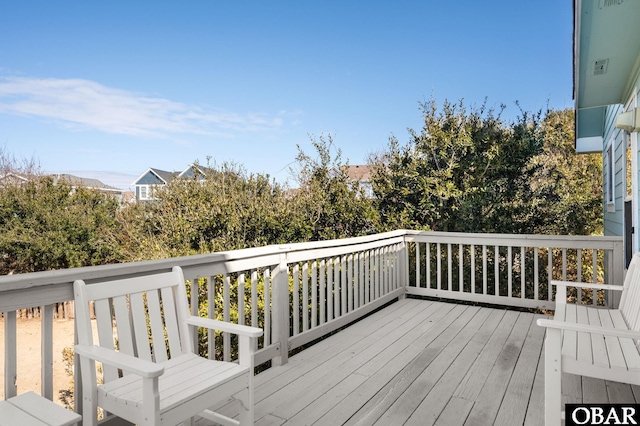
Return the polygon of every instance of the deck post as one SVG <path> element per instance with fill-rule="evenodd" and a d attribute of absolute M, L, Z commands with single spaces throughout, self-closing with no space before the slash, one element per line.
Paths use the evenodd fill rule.
<path fill-rule="evenodd" d="M 280 261 L 275 269 L 272 281 L 273 289 L 273 342 L 279 344 L 279 355 L 271 359 L 274 366 L 285 365 L 288 361 L 289 316 L 289 290 L 288 269 L 286 252 L 280 253 Z"/>
<path fill-rule="evenodd" d="M 406 290 L 410 283 L 410 277 L 409 270 L 410 266 L 409 261 L 409 253 L 406 233 L 403 238 L 401 249 L 399 252 L 400 260 L 399 264 L 400 266 L 400 272 L 399 276 L 402 277 L 402 285 Z M 403 300 L 406 296 L 406 291 L 398 298 Z M 418 254 L 416 256 L 416 263 L 419 264 L 419 258 Z M 416 285 L 418 282 L 419 278 L 420 277 L 416 276 Z M 415 251 L 419 254 L 419 248 Z M 416 247 L 418 244 L 416 241 Z"/>
<path fill-rule="evenodd" d="M 623 285 L 626 267 L 624 259 L 624 243 L 621 241 L 617 241 L 613 243 L 612 259 L 608 266 L 610 267 L 609 275 L 610 283 L 616 285 Z M 607 291 L 606 305 L 612 308 L 617 308 L 620 301 L 621 292 L 615 291 Z"/>

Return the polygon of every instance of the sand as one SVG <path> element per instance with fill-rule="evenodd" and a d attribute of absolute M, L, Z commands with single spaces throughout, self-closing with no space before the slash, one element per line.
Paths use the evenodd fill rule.
<path fill-rule="evenodd" d="M 31 390 L 40 394 L 41 372 L 41 319 L 17 319 L 17 345 L 18 349 L 17 380 L 18 394 Z M 62 353 L 65 347 L 73 348 L 74 320 L 53 320 L 53 356 L 54 360 L 53 375 L 54 401 L 59 402 L 59 389 L 69 389 L 72 385 L 72 378 L 66 374 Z M 4 321 L 0 318 L 0 363 L 3 367 L 5 356 L 4 349 Z M 0 400 L 4 400 L 4 366 L 0 371 Z"/>

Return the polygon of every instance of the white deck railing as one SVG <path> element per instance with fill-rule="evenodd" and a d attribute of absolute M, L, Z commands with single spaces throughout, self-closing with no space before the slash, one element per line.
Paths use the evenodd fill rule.
<path fill-rule="evenodd" d="M 550 277 L 593 281 L 622 282 L 622 239 L 602 237 L 561 237 L 395 231 L 376 235 L 339 240 L 265 247 L 185 257 L 16 275 L 0 277 L 0 310 L 4 317 L 4 399 L 21 392 L 17 359 L 29 355 L 16 353 L 16 312 L 26 308 L 41 307 L 41 395 L 53 399 L 52 370 L 52 337 L 53 311 L 56 304 L 73 300 L 72 282 L 82 278 L 88 283 L 167 270 L 174 266 L 181 266 L 189 283 L 192 313 L 260 327 L 264 330 L 256 356 L 256 365 L 272 360 L 275 365 L 286 363 L 289 351 L 309 343 L 406 294 L 419 295 L 523 307 L 554 309 L 554 304 L 547 284 Z M 233 340 L 227 335 L 202 334 L 195 341 L 212 357 L 232 359 L 234 354 Z"/>
<path fill-rule="evenodd" d="M 620 237 L 553 236 L 492 234 L 472 234 L 437 232 L 421 232 L 407 231 L 405 239 L 408 246 L 410 269 L 410 283 L 408 287 L 408 294 L 520 307 L 554 309 L 554 290 L 548 284 L 552 279 L 599 283 L 623 283 L 623 243 Z M 574 297 L 583 303 L 602 304 L 612 302 L 601 290 L 597 297 L 579 292 Z"/>

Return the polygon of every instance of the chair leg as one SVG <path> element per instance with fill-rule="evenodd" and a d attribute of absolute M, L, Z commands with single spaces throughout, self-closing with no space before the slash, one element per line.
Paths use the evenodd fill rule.
<path fill-rule="evenodd" d="M 254 423 L 254 410 L 252 398 L 250 398 L 250 391 L 251 390 L 247 389 L 235 395 L 240 403 L 240 410 L 239 421 L 241 426 L 252 426 Z"/>
<path fill-rule="evenodd" d="M 562 404 L 561 385 L 562 370 L 561 367 L 561 343 L 562 335 L 561 330 L 547 328 L 547 333 L 545 341 L 545 393 L 545 426 L 561 426 L 561 408 Z"/>

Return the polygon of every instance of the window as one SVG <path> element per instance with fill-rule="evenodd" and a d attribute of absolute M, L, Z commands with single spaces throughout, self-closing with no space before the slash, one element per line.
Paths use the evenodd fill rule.
<path fill-rule="evenodd" d="M 606 169 L 606 201 L 608 206 L 614 206 L 615 202 L 615 194 L 614 196 L 615 184 L 614 180 L 615 178 L 614 163 L 614 159 L 613 138 L 609 143 L 607 148 L 606 155 L 606 161 L 605 165 Z"/>
<path fill-rule="evenodd" d="M 148 187 L 146 186 L 140 186 L 139 189 L 140 189 L 139 194 L 139 198 L 142 199 L 147 199 L 148 197 Z"/>

